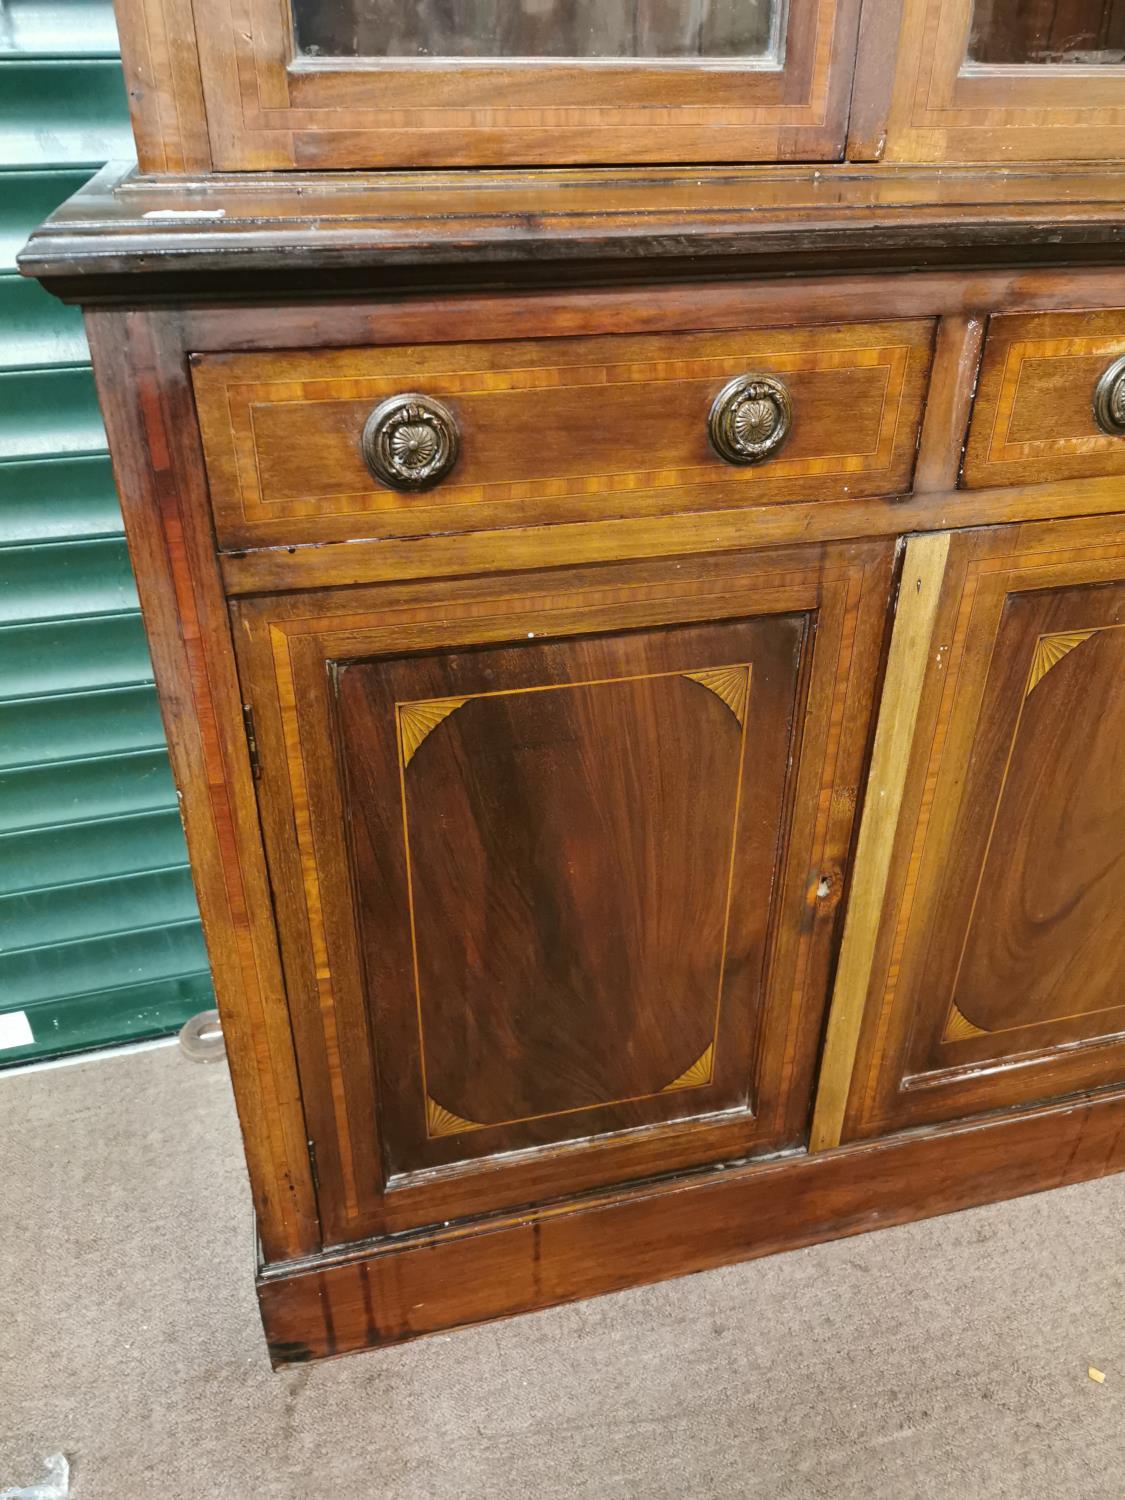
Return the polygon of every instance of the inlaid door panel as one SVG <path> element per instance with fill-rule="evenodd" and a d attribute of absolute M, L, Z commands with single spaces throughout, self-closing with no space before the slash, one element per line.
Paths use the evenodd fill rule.
<path fill-rule="evenodd" d="M 357 899 L 376 1033 L 401 1064 L 387 1077 L 383 1095 L 384 1137 L 390 1170 L 407 1171 L 445 1162 L 671 1119 L 690 1109 L 746 1108 L 755 1005 L 749 993 L 761 971 L 773 860 L 779 837 L 786 765 L 806 621 L 800 614 L 769 619 L 342 666 L 337 704 L 351 810 Z M 380 797 L 379 788 L 398 781 L 401 798 Z M 733 903 L 734 885 L 758 899 Z"/>
<path fill-rule="evenodd" d="M 345 1241 L 804 1141 L 830 942 L 862 761 L 888 585 L 890 548 L 883 546 L 700 560 L 405 589 L 355 589 L 239 604 L 242 669 L 261 759 L 261 804 L 328 1240 Z"/>
<path fill-rule="evenodd" d="M 848 1121 L 855 1135 L 1049 1097 L 1125 1080 L 1125 910 L 1120 889 L 1125 870 L 1125 530 L 1116 519 L 966 533 L 952 538 L 921 696 L 888 895 L 877 943 Z"/>

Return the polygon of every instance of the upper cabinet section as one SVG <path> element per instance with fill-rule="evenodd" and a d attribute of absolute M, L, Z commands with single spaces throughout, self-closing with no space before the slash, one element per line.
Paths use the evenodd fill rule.
<path fill-rule="evenodd" d="M 1120 133 L 1125 121 L 1125 0 L 903 0 L 901 27 L 884 153 L 888 161 L 947 163 L 1090 160 L 1106 161 L 1121 157 Z M 899 10 L 899 0 L 880 0 L 883 11 Z M 856 86 L 859 94 L 869 85 L 861 76 Z M 870 87 L 878 88 L 874 69 Z"/>
<path fill-rule="evenodd" d="M 822 162 L 995 163 L 1117 159 L 1125 113 L 1125 0 L 665 0 L 116 0 L 142 170 L 163 173 L 390 168 Z"/>
<path fill-rule="evenodd" d="M 260 169 L 577 164 L 840 159 L 844 147 L 860 0 L 582 0 L 234 0 L 197 0 L 194 8 L 213 165 L 224 170 Z"/>

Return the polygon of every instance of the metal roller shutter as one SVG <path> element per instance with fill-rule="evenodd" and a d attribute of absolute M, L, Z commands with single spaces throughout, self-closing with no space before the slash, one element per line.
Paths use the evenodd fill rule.
<path fill-rule="evenodd" d="M 0 5 L 0 1065 L 162 1034 L 213 1000 L 151 673 L 79 315 L 15 274 L 15 256 L 31 228 L 107 159 L 133 155 L 111 5 L 104 0 L 5 0 Z"/>

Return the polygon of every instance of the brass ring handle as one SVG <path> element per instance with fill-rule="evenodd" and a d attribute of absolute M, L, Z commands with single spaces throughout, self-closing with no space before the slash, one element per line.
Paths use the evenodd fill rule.
<path fill-rule="evenodd" d="M 1093 400 L 1094 415 L 1098 426 L 1109 436 L 1125 437 L 1125 354 L 1110 364 L 1100 377 L 1095 388 Z"/>
<path fill-rule="evenodd" d="M 434 398 L 415 393 L 405 393 L 387 399 L 374 409 L 366 421 L 361 438 L 361 449 L 365 462 L 375 477 L 390 488 L 403 491 L 418 491 L 436 484 L 449 473 L 457 461 L 460 438 L 455 416 L 443 403 Z"/>
<path fill-rule="evenodd" d="M 747 373 L 728 382 L 714 399 L 708 419 L 708 430 L 711 443 L 718 455 L 728 463 L 740 465 L 758 464 L 773 456 L 786 440 L 791 427 L 793 411 L 791 396 L 784 382 L 774 376 L 758 373 Z"/>

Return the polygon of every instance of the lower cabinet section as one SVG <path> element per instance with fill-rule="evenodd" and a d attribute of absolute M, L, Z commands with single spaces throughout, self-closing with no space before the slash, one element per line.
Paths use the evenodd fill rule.
<path fill-rule="evenodd" d="M 239 1105 L 262 1245 L 261 1312 L 278 1362 L 341 1353 L 1125 1169 L 1125 441 L 1118 291 L 1108 270 L 964 270 L 723 285 L 694 287 L 557 287 L 364 298 L 92 309 L 87 317 Z"/>
<path fill-rule="evenodd" d="M 281 1362 L 386 1342 L 1122 1168 L 1125 1144 L 1125 530 L 1118 519 L 998 527 L 872 542 L 263 597 L 231 605 L 241 683 L 259 763 L 258 795 L 315 1172 L 324 1249 L 309 1260 L 264 1266 L 258 1284 L 274 1357 Z"/>
<path fill-rule="evenodd" d="M 876 781 L 901 773 L 901 812 L 885 833 L 886 892 L 876 921 L 847 926 L 839 983 L 857 986 L 852 995 L 836 993 L 837 1009 L 855 1008 L 858 1048 L 843 1132 L 850 1139 L 1125 1083 L 1125 528 L 1115 519 L 975 530 L 936 540 L 947 544 L 904 573 L 902 589 L 934 589 L 935 608 L 924 633 L 903 646 L 923 662 L 915 696 L 885 704 L 881 713 L 914 720 L 899 766 L 881 765 L 877 743 L 868 806 Z M 825 1073 L 849 1064 L 847 1046 L 834 1012 Z M 864 837 L 853 881 L 856 887 L 878 876 L 876 850 Z M 897 625 L 887 683 L 896 676 Z"/>
<path fill-rule="evenodd" d="M 805 1144 L 836 926 L 886 624 L 894 546 L 885 542 L 394 587 L 261 599 L 236 606 L 235 631 L 261 765 L 259 795 L 327 1243 L 414 1229 Z"/>

